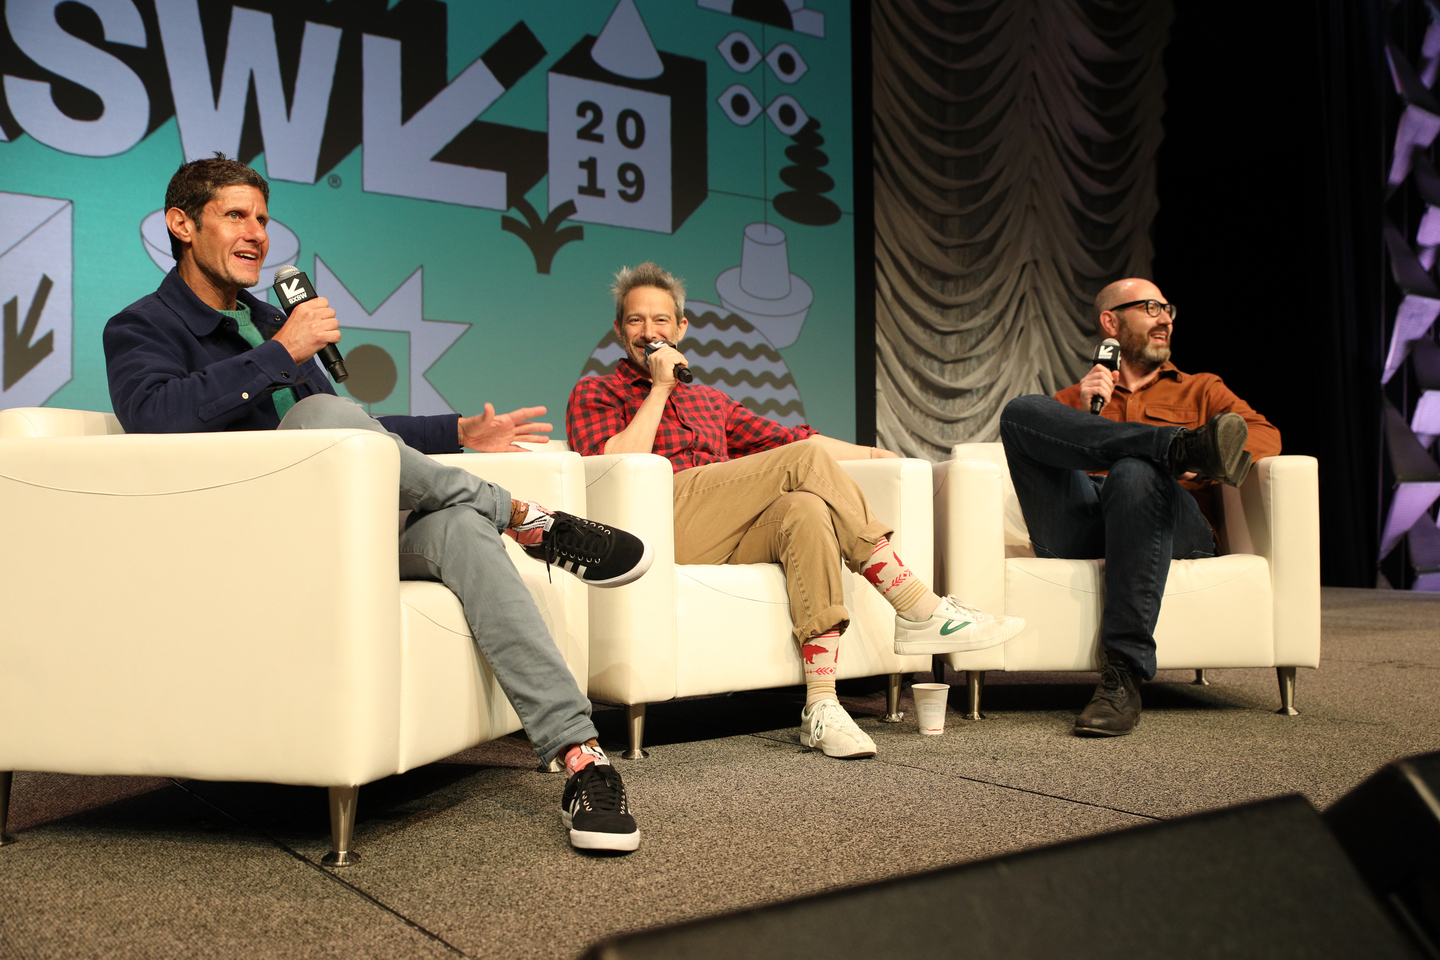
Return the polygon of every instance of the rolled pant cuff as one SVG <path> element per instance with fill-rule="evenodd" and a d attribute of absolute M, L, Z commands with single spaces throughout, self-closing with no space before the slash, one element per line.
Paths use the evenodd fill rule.
<path fill-rule="evenodd" d="M 848 610 L 842 605 L 831 605 L 809 618 L 803 623 L 795 625 L 793 632 L 797 645 L 832 629 L 837 629 L 842 632 L 848 628 L 850 620 Z"/>
<path fill-rule="evenodd" d="M 844 557 L 846 565 L 852 572 L 859 573 L 863 564 L 867 562 L 874 553 L 880 540 L 893 535 L 894 529 L 876 520 L 862 527 L 848 555 Z"/>
<path fill-rule="evenodd" d="M 544 745 L 532 744 L 542 763 L 547 765 L 556 758 L 562 749 L 571 745 L 583 743 L 593 738 L 598 740 L 598 730 L 590 720 L 587 718 L 576 724 L 565 733 Z"/>

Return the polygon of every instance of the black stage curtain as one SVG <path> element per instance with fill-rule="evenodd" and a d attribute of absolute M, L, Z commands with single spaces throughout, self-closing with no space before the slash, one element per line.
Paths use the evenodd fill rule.
<path fill-rule="evenodd" d="M 1180 308 L 1174 360 L 1181 369 L 1214 372 L 1281 429 L 1285 451 L 1319 458 L 1323 584 L 1340 586 L 1375 586 L 1381 475 L 1380 387 L 1385 331 L 1381 297 L 1387 280 L 1381 249 L 1383 187 L 1390 149 L 1386 107 L 1394 97 L 1382 51 L 1381 3 L 1368 0 L 1233 4 L 1180 0 L 1164 59 L 1166 82 L 1165 138 L 1158 155 L 1159 214 L 1155 226 L 1155 281 Z"/>

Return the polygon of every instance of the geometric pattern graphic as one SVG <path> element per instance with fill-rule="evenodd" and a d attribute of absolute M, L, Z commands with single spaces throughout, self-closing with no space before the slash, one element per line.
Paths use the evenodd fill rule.
<path fill-rule="evenodd" d="M 425 319 L 423 304 L 423 267 L 418 268 L 371 314 L 317 254 L 315 260 L 315 286 L 318 293 L 328 299 L 343 327 L 407 333 L 409 337 L 409 415 L 430 415 L 456 412 L 423 375 L 472 325 L 466 323 Z"/>
<path fill-rule="evenodd" d="M 1430 450 L 1440 432 L 1440 349 L 1435 342 L 1436 320 L 1440 315 L 1440 288 L 1433 273 L 1440 244 L 1440 182 L 1430 153 L 1440 133 L 1440 103 L 1432 91 L 1440 68 L 1440 22 L 1435 21 L 1435 7 L 1427 7 L 1432 17 L 1421 45 L 1419 70 L 1394 43 L 1385 46 L 1395 90 L 1403 105 L 1396 127 L 1388 180 L 1388 192 L 1418 199 L 1424 208 L 1412 237 L 1390 222 L 1382 230 L 1392 276 L 1400 295 L 1392 322 L 1380 387 L 1389 385 L 1383 413 L 1388 463 L 1396 484 L 1388 499 L 1376 562 L 1382 561 L 1404 542 L 1415 578 L 1410 589 L 1440 592 L 1440 536 L 1432 510 L 1440 495 L 1440 468 Z M 1391 398 L 1401 398 L 1407 409 L 1398 409 Z"/>
<path fill-rule="evenodd" d="M 73 309 L 72 305 L 74 206 L 69 200 L 0 192 L 0 303 L 3 307 L 3 332 L 0 336 L 0 366 L 4 366 L 0 387 L 0 407 L 40 406 L 72 378 Z"/>

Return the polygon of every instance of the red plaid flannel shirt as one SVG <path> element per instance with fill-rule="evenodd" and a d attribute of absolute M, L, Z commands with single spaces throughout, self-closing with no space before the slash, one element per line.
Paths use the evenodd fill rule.
<path fill-rule="evenodd" d="M 804 439 L 818 432 L 806 425 L 788 428 L 754 413 L 716 388 L 702 385 L 677 383 L 667 401 L 652 451 L 670 460 L 674 471 L 749 455 Z M 586 456 L 603 453 L 604 443 L 628 425 L 649 393 L 651 382 L 623 361 L 611 376 L 594 376 L 581 379 L 572 391 L 566 409 L 566 435 L 571 448 Z"/>

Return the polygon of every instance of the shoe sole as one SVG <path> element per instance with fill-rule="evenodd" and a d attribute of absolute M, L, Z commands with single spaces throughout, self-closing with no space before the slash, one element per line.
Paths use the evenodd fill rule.
<path fill-rule="evenodd" d="M 1091 727 L 1082 727 L 1077 725 L 1073 730 L 1076 735 L 1088 737 L 1111 737 L 1127 735 L 1134 732 L 1141 722 L 1138 716 L 1136 721 L 1129 729 L 1123 730 L 1109 730 Z"/>
<path fill-rule="evenodd" d="M 1223 414 L 1215 429 L 1215 439 L 1216 449 L 1223 462 L 1224 476 L 1210 478 L 1237 487 L 1243 482 L 1251 466 L 1252 455 L 1243 448 L 1248 439 L 1248 425 L 1239 414 Z"/>
<path fill-rule="evenodd" d="M 605 850 L 623 852 L 632 852 L 639 848 L 640 834 L 638 829 L 632 833 L 624 834 L 576 830 L 571 827 L 571 819 L 567 811 L 561 811 L 562 821 L 568 832 L 572 847 L 585 850 Z"/>
<path fill-rule="evenodd" d="M 571 828 L 569 836 L 572 847 L 584 850 L 599 850 L 623 852 L 632 852 L 638 849 L 640 842 L 639 831 L 629 834 L 616 834 L 578 831 Z"/>
<path fill-rule="evenodd" d="M 993 635 L 967 639 L 968 632 L 964 631 L 951 637 L 932 639 L 904 640 L 897 637 L 894 642 L 894 650 L 897 655 L 931 655 L 973 651 L 985 649 L 1005 643 L 1023 631 L 1025 624 L 1024 618 L 1013 618 L 1015 622 L 997 630 Z"/>
<path fill-rule="evenodd" d="M 645 574 L 651 566 L 654 558 L 654 551 L 648 540 L 637 536 L 644 547 L 642 556 L 635 566 L 620 575 L 604 580 L 590 580 L 583 577 L 579 578 L 585 585 L 603 588 L 610 588 L 622 586 L 635 581 Z"/>
<path fill-rule="evenodd" d="M 875 756 L 877 751 L 875 749 L 863 750 L 851 753 L 846 753 L 830 752 L 823 747 L 815 746 L 814 744 L 806 743 L 802 739 L 802 744 L 813 750 L 818 750 L 828 757 L 839 759 L 860 759 L 869 758 Z"/>

